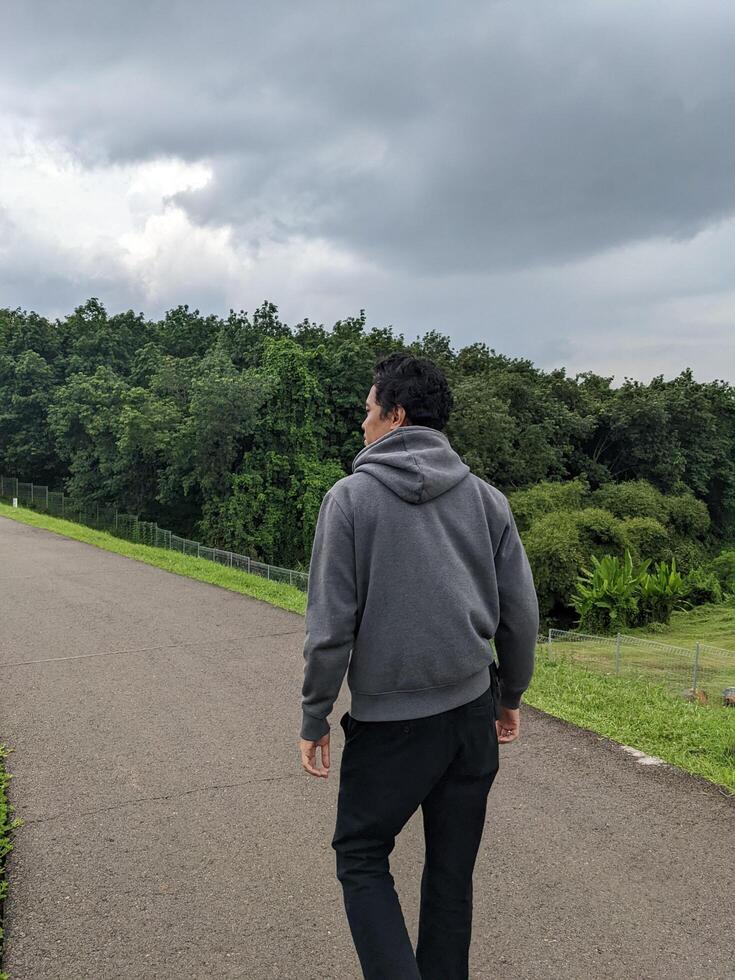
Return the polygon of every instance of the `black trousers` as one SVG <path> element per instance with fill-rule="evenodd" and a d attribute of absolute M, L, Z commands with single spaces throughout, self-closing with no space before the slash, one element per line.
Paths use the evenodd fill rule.
<path fill-rule="evenodd" d="M 337 877 L 342 884 L 346 914 L 365 979 L 376 980 L 467 980 L 472 920 L 472 874 L 484 826 L 488 793 L 498 770 L 499 758 L 492 685 L 484 694 L 469 703 L 443 713 L 410 721 L 358 722 L 347 713 L 340 719 L 346 738 L 341 764 L 336 827 L 332 845 L 336 852 Z M 414 954 L 389 868 L 389 857 L 398 834 L 420 805 L 423 813 L 425 860 L 422 878 L 418 943 Z"/>

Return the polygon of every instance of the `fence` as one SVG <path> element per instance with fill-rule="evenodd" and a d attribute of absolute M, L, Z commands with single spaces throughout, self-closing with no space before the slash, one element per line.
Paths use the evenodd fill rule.
<path fill-rule="evenodd" d="M 275 581 L 289 584 L 303 591 L 308 590 L 308 573 L 271 565 L 233 552 L 205 546 L 198 542 L 178 536 L 171 531 L 161 528 L 154 522 L 140 521 L 137 516 L 121 513 L 116 509 L 76 500 L 61 492 L 48 491 L 48 487 L 20 482 L 15 477 L 0 477 L 0 497 L 8 500 L 17 499 L 20 505 L 45 512 L 74 522 L 105 531 L 134 542 L 157 547 L 208 560 Z"/>
<path fill-rule="evenodd" d="M 682 648 L 659 642 L 620 634 L 604 637 L 551 629 L 545 639 L 549 657 L 569 660 L 588 669 L 608 674 L 638 676 L 662 685 L 669 691 L 703 703 L 722 704 L 725 690 L 735 687 L 735 652 L 697 642 L 694 649 Z"/>

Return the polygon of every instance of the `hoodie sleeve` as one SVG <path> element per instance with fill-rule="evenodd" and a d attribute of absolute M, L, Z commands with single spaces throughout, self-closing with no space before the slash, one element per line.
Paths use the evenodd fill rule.
<path fill-rule="evenodd" d="M 357 597 L 353 526 L 329 491 L 321 503 L 311 555 L 305 628 L 306 632 L 303 652 L 305 660 L 302 694 L 302 720 L 301 737 L 316 742 L 330 730 L 327 718 L 339 693 L 349 662 L 350 653 L 354 642 L 357 620 Z"/>
<path fill-rule="evenodd" d="M 539 624 L 539 608 L 530 565 L 507 500 L 508 520 L 495 555 L 495 564 L 500 606 L 500 617 L 494 640 L 499 662 L 499 675 L 502 705 L 509 708 L 519 708 L 521 696 L 529 685 L 533 673 Z"/>

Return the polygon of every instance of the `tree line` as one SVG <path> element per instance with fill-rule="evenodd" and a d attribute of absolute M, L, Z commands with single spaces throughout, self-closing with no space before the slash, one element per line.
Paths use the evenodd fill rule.
<path fill-rule="evenodd" d="M 456 403 L 445 434 L 474 472 L 510 496 L 550 614 L 568 605 L 574 567 L 608 542 L 616 554 L 632 541 L 637 549 L 675 555 L 683 572 L 717 553 L 735 538 L 735 389 L 725 381 L 696 382 L 689 367 L 670 382 L 656 376 L 647 385 L 631 378 L 615 389 L 611 378 L 588 371 L 569 378 L 564 368 L 544 372 L 527 359 L 506 357 L 481 342 L 453 350 L 449 337 L 432 330 L 410 344 L 390 327 L 368 329 L 364 314 L 337 322 L 331 329 L 307 320 L 289 328 L 272 303 L 219 318 L 180 306 L 153 321 L 131 311 L 110 315 L 98 300 L 92 299 L 57 321 L 23 310 L 0 310 L 0 472 L 63 490 L 76 497 L 125 510 L 207 543 L 287 567 L 307 568 L 320 500 L 333 483 L 351 471 L 352 460 L 363 445 L 360 425 L 375 360 L 399 349 L 434 360 L 447 375 Z M 638 492 L 641 511 L 621 515 L 621 497 Z M 561 534 L 573 550 L 554 570 Z M 645 523 L 620 529 L 619 523 L 635 517 Z M 560 509 L 578 516 L 558 518 Z"/>

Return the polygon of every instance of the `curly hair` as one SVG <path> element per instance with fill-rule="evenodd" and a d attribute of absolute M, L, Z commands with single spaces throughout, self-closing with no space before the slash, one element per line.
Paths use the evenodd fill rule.
<path fill-rule="evenodd" d="M 376 363 L 373 370 L 377 401 L 381 408 L 381 419 L 396 407 L 401 406 L 406 410 L 407 424 L 427 426 L 441 431 L 446 425 L 454 404 L 453 396 L 444 373 L 432 362 L 424 358 L 418 358 L 398 350 Z"/>

